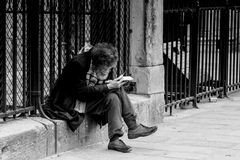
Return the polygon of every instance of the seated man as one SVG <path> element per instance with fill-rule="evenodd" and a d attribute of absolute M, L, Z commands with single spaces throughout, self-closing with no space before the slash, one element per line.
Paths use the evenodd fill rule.
<path fill-rule="evenodd" d="M 44 110 L 47 116 L 54 119 L 62 119 L 67 121 L 70 128 L 73 131 L 82 123 L 84 114 L 91 116 L 98 124 L 103 125 L 108 124 L 108 134 L 110 141 L 107 149 L 123 152 L 131 152 L 131 147 L 126 145 L 119 137 L 123 136 L 122 125 L 122 117 L 128 128 L 128 138 L 132 139 L 149 135 L 153 133 L 157 130 L 157 126 L 151 127 L 147 127 L 141 124 L 137 123 L 135 113 L 131 103 L 127 95 L 122 86 L 125 83 L 121 76 L 115 79 L 111 80 L 108 79 L 111 69 L 116 67 L 118 59 L 118 53 L 115 47 L 106 43 L 98 43 L 88 51 L 78 55 L 71 60 L 64 68 L 53 89 L 50 94 L 49 105 L 44 106 Z"/>

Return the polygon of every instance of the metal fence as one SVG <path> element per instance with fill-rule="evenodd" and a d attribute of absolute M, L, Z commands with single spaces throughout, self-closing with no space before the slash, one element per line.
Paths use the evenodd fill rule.
<path fill-rule="evenodd" d="M 110 42 L 118 48 L 120 60 L 117 69 L 112 72 L 117 75 L 124 71 L 128 72 L 129 54 L 129 0 L 37 0 L 1 0 L 0 3 L 0 92 L 0 118 L 4 119 L 9 116 L 13 115 L 13 117 L 21 113 L 37 112 L 35 107 L 39 105 L 39 101 L 44 102 L 45 97 L 49 95 L 49 92 L 65 64 L 87 43 L 93 45 L 98 42 Z"/>
<path fill-rule="evenodd" d="M 240 52 L 239 44 L 240 34 L 240 14 L 240 5 L 238 1 L 227 1 L 223 0 L 219 1 L 194 0 L 175 2 L 175 0 L 171 0 L 171 4 L 169 1 L 165 1 L 164 8 L 164 54 L 165 76 L 165 110 L 170 109 L 170 114 L 172 114 L 172 109 L 179 106 L 181 107 L 192 102 L 194 107 L 197 107 L 197 102 L 204 98 L 211 98 L 211 96 L 226 96 L 228 92 L 234 91 L 240 89 L 240 79 L 239 75 L 240 69 L 240 56 L 238 55 Z"/>

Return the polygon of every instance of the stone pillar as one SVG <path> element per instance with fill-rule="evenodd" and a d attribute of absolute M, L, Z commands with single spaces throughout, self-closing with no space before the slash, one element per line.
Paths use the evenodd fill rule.
<path fill-rule="evenodd" d="M 155 111 L 152 115 L 153 122 L 158 122 L 162 120 L 162 116 L 163 110 L 161 107 L 164 103 L 164 77 L 163 54 L 162 50 L 163 42 L 163 0 L 140 0 L 136 1 L 131 1 L 131 8 L 130 13 L 131 17 L 130 22 L 130 27 L 132 31 L 130 37 L 130 72 L 137 82 L 136 87 L 136 94 L 142 94 L 147 95 L 151 98 L 152 104 L 152 112 Z"/>

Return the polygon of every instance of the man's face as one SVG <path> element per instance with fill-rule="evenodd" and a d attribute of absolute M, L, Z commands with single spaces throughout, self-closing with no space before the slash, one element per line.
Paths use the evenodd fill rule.
<path fill-rule="evenodd" d="M 97 75 L 97 77 L 101 80 L 105 80 L 108 76 L 112 68 L 116 67 L 117 63 L 112 64 L 114 65 L 107 67 L 109 66 L 99 66 L 98 69 L 97 67 L 95 71 Z"/>
<path fill-rule="evenodd" d="M 109 73 L 110 73 L 111 69 L 111 67 L 104 67 L 106 66 L 97 68 L 95 72 L 96 72 L 97 76 L 100 80 L 103 80 L 107 78 Z"/>

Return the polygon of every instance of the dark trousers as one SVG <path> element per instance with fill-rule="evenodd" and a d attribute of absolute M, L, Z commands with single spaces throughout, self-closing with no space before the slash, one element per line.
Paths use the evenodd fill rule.
<path fill-rule="evenodd" d="M 122 119 L 123 119 L 126 124 L 130 129 L 135 128 L 137 127 L 136 116 L 136 115 L 133 108 L 128 96 L 122 87 L 121 89 L 112 90 L 104 96 L 102 98 L 98 98 L 95 100 L 91 102 L 87 102 L 86 111 L 87 114 L 97 118 L 98 123 L 99 121 L 98 117 L 99 118 L 100 117 L 102 122 L 103 121 L 108 122 L 108 133 L 110 140 L 114 135 L 118 135 L 119 137 L 123 135 L 122 126 L 123 126 Z"/>

